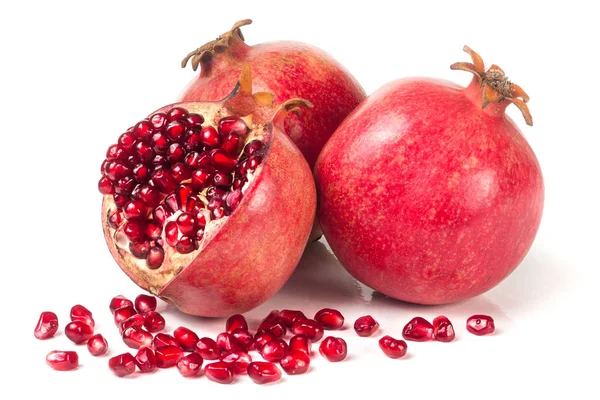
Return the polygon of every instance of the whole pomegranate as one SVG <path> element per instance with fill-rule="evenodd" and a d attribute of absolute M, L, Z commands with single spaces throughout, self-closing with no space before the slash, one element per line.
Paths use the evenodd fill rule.
<path fill-rule="evenodd" d="M 499 67 L 492 65 L 486 70 L 480 56 L 465 46 L 465 50 L 472 58 L 472 63 L 455 63 L 450 68 L 468 71 L 475 75 L 466 89 L 446 81 L 417 78 L 394 81 L 372 94 L 343 122 L 323 149 L 315 168 L 319 204 L 317 213 L 325 236 L 333 251 L 345 268 L 359 281 L 388 296 L 413 303 L 434 304 L 454 302 L 484 293 L 508 276 L 520 263 L 532 245 L 541 220 L 544 196 L 543 178 L 538 161 L 523 135 L 504 111 L 511 102 L 520 109 L 528 126 L 533 124 L 527 105 L 528 97 L 520 87 L 510 82 Z"/>
<path fill-rule="evenodd" d="M 289 111 L 298 111 L 298 106 L 310 106 L 309 102 L 298 99 L 287 100 L 273 115 L 271 105 L 272 97 L 266 93 L 253 93 L 250 69 L 246 66 L 234 91 L 221 102 L 185 102 L 164 107 L 139 122 L 120 136 L 117 143 L 108 148 L 98 189 L 103 193 L 102 222 L 106 241 L 113 257 L 125 273 L 142 288 L 173 304 L 185 313 L 203 316 L 223 316 L 250 310 L 266 300 L 284 285 L 296 266 L 306 245 L 315 215 L 316 193 L 311 170 L 300 152 L 284 132 L 284 120 Z"/>

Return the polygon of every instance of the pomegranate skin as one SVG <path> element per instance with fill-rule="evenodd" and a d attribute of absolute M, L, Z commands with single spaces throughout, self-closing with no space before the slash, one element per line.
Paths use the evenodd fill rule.
<path fill-rule="evenodd" d="M 388 296 L 411 303 L 440 304 L 464 300 L 486 292 L 507 277 L 520 263 L 531 247 L 541 221 L 544 198 L 544 186 L 541 170 L 533 151 L 513 121 L 503 113 L 509 101 L 493 102 L 483 109 L 481 86 L 476 76 L 467 89 L 442 80 L 411 78 L 391 82 L 371 95 L 343 122 L 323 149 L 315 168 L 319 207 L 317 213 L 325 236 L 333 251 L 345 268 L 359 281 Z"/>

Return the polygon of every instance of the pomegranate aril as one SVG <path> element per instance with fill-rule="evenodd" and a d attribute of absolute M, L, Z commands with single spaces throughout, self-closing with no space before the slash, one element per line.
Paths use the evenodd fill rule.
<path fill-rule="evenodd" d="M 127 376 L 132 374 L 135 372 L 137 364 L 134 356 L 129 353 L 124 353 L 111 358 L 110 357 L 108 364 L 109 364 L 109 368 L 116 376 L 121 377 Z"/>
<path fill-rule="evenodd" d="M 210 185 L 212 181 L 212 175 L 207 171 L 200 169 L 198 169 L 192 172 L 191 181 L 192 188 L 196 191 L 200 192 Z"/>
<path fill-rule="evenodd" d="M 235 179 L 234 180 L 232 186 L 233 189 L 241 189 L 247 181 L 245 178 L 237 178 Z"/>
<path fill-rule="evenodd" d="M 144 320 L 143 325 L 149 333 L 154 333 L 159 332 L 165 328 L 166 323 L 164 317 L 159 313 L 155 311 L 150 311 L 146 313 Z"/>
<path fill-rule="evenodd" d="M 200 132 L 201 136 L 201 141 L 205 146 L 215 148 L 220 146 L 222 141 L 221 137 L 213 126 L 207 126 L 202 128 Z"/>
<path fill-rule="evenodd" d="M 202 151 L 203 147 L 202 139 L 202 135 L 199 129 L 190 129 L 186 138 L 183 144 L 184 148 L 188 151 L 193 152 L 197 152 Z"/>
<path fill-rule="evenodd" d="M 238 153 L 239 146 L 241 141 L 239 135 L 235 133 L 231 133 L 225 139 L 221 148 L 228 154 L 232 157 L 236 157 Z"/>
<path fill-rule="evenodd" d="M 185 377 L 195 377 L 199 376 L 202 371 L 203 358 L 197 353 L 193 352 L 180 358 L 177 362 L 177 367 L 181 375 Z"/>
<path fill-rule="evenodd" d="M 163 346 L 161 347 L 155 348 L 155 353 L 156 363 L 158 368 L 169 368 L 175 366 L 180 358 L 184 356 L 183 350 L 178 346 Z"/>
<path fill-rule="evenodd" d="M 169 221 L 166 225 L 164 229 L 165 233 L 165 239 L 168 245 L 172 247 L 173 247 L 178 243 L 179 237 L 179 230 L 175 221 Z"/>
<path fill-rule="evenodd" d="M 289 341 L 289 347 L 290 351 L 299 351 L 303 352 L 308 355 L 311 355 L 312 343 L 308 337 L 304 335 L 294 335 Z"/>
<path fill-rule="evenodd" d="M 219 359 L 221 355 L 221 351 L 219 347 L 216 342 L 212 338 L 204 337 L 199 339 L 195 346 L 194 351 L 201 355 L 204 359 L 209 360 L 215 360 Z"/>
<path fill-rule="evenodd" d="M 221 351 L 225 353 L 233 351 L 245 351 L 247 350 L 243 344 L 231 334 L 227 332 L 221 332 L 217 337 L 216 341 L 217 345 Z"/>
<path fill-rule="evenodd" d="M 153 133 L 153 128 L 150 122 L 146 120 L 144 120 L 139 122 L 134 126 L 133 133 L 137 139 L 141 140 L 145 140 L 150 139 Z"/>
<path fill-rule="evenodd" d="M 55 370 L 60 371 L 66 371 L 73 370 L 79 367 L 79 363 L 78 354 L 74 351 L 63 351 L 55 350 L 48 353 L 46 357 L 46 362 L 48 366 Z"/>
<path fill-rule="evenodd" d="M 175 248 L 179 253 L 184 254 L 188 254 L 198 249 L 198 246 L 196 241 L 194 237 L 184 236 L 182 236 L 179 240 L 175 246 Z"/>
<path fill-rule="evenodd" d="M 421 317 L 415 317 L 406 324 L 403 329 L 402 334 L 403 338 L 406 340 L 421 342 L 433 340 L 434 336 L 434 329 L 432 324 L 428 321 Z"/>
<path fill-rule="evenodd" d="M 218 171 L 213 176 L 213 182 L 215 186 L 224 187 L 229 187 L 232 183 L 233 180 L 232 175 L 227 173 Z"/>
<path fill-rule="evenodd" d="M 231 335 L 239 341 L 244 347 L 245 351 L 249 351 L 254 349 L 254 339 L 252 335 L 246 330 L 239 328 L 231 332 Z"/>
<path fill-rule="evenodd" d="M 164 205 L 160 205 L 154 209 L 153 214 L 153 219 L 158 225 L 158 226 L 162 227 L 166 221 L 172 214 L 170 210 Z"/>
<path fill-rule="evenodd" d="M 307 372 L 310 365 L 310 359 L 308 355 L 304 352 L 300 350 L 291 350 L 280 360 L 280 364 L 282 368 L 286 373 L 291 375 L 302 374 Z"/>
<path fill-rule="evenodd" d="M 111 180 L 107 177 L 103 176 L 104 177 L 101 177 L 98 183 L 98 189 L 102 194 L 107 195 L 114 194 L 115 192 L 113 181 Z"/>
<path fill-rule="evenodd" d="M 168 121 L 167 115 L 164 113 L 159 112 L 152 115 L 149 119 L 150 124 L 156 132 L 162 129 L 166 126 L 166 125 Z"/>
<path fill-rule="evenodd" d="M 201 127 L 202 123 L 204 123 L 204 118 L 203 116 L 199 114 L 191 113 L 185 119 L 189 126 L 192 127 Z"/>
<path fill-rule="evenodd" d="M 255 349 L 260 352 L 266 343 L 267 343 L 278 338 L 270 331 L 266 331 L 264 332 L 260 332 L 256 334 L 254 338 L 255 340 L 254 345 L 255 343 Z"/>
<path fill-rule="evenodd" d="M 135 326 L 140 327 L 140 328 L 144 326 L 144 322 L 145 320 L 144 316 L 139 314 L 135 314 L 125 320 L 119 324 L 119 333 L 122 335 L 125 330 L 131 327 Z"/>
<path fill-rule="evenodd" d="M 154 296 L 144 294 L 140 294 L 135 298 L 134 304 L 136 311 L 141 314 L 144 314 L 151 311 L 155 311 L 157 306 L 157 298 Z"/>
<path fill-rule="evenodd" d="M 94 329 L 90 326 L 81 321 L 74 321 L 65 326 L 65 334 L 67 338 L 76 344 L 81 344 L 86 342 L 92 337 L 94 333 Z"/>
<path fill-rule="evenodd" d="M 249 330 L 248 329 L 248 324 L 244 316 L 240 314 L 234 314 L 227 319 L 225 328 L 226 332 L 231 333 L 237 329 L 241 329 L 245 331 Z"/>
<path fill-rule="evenodd" d="M 266 384 L 273 383 L 277 381 L 281 378 L 281 370 L 277 366 L 277 365 L 271 362 L 264 362 L 258 361 L 250 363 L 247 369 L 248 376 L 257 384 Z"/>
<path fill-rule="evenodd" d="M 90 311 L 85 307 L 79 304 L 72 307 L 70 311 L 70 315 L 71 321 L 80 321 L 92 327 L 92 329 L 95 325 L 95 322 Z"/>
<path fill-rule="evenodd" d="M 152 222 L 151 222 L 146 225 L 146 231 L 145 233 L 148 238 L 152 239 L 156 239 L 160 237 L 162 233 L 162 227 L 160 227 L 154 223 Z"/>
<path fill-rule="evenodd" d="M 396 339 L 388 335 L 386 335 L 379 340 L 379 346 L 386 355 L 391 358 L 401 358 L 406 354 L 407 350 L 407 345 L 405 341 Z"/>
<path fill-rule="evenodd" d="M 118 194 L 114 194 L 113 197 L 114 202 L 118 209 L 122 209 L 129 200 L 127 196 L 120 195 Z"/>
<path fill-rule="evenodd" d="M 120 145 L 118 144 L 114 144 L 108 147 L 106 154 L 106 159 L 110 161 L 123 161 L 126 159 L 127 155 L 124 148 Z"/>
<path fill-rule="evenodd" d="M 152 175 L 151 182 L 160 192 L 165 193 L 169 193 L 174 191 L 177 186 L 177 182 L 176 181 L 168 170 L 157 170 L 159 171 L 154 171 Z"/>
<path fill-rule="evenodd" d="M 132 149 L 135 144 L 136 140 L 135 136 L 134 136 L 133 132 L 125 132 L 119 137 L 118 142 L 122 147 L 123 149 L 128 150 L 128 151 Z"/>
<path fill-rule="evenodd" d="M 125 297 L 126 296 L 118 295 L 114 297 L 113 298 L 109 305 L 110 310 L 113 315 L 115 311 L 120 308 L 124 307 L 129 306 L 133 307 L 133 302 Z"/>
<path fill-rule="evenodd" d="M 135 359 L 139 371 L 143 373 L 147 373 L 155 371 L 157 367 L 155 353 L 150 347 L 144 346 L 138 350 L 136 354 Z"/>
<path fill-rule="evenodd" d="M 145 259 L 147 256 L 148 252 L 150 248 L 150 243 L 147 241 L 142 241 L 137 243 L 131 242 L 129 244 L 129 250 L 134 257 L 141 259 Z"/>
<path fill-rule="evenodd" d="M 145 221 L 137 219 L 135 220 L 129 220 L 124 224 L 123 228 L 123 232 L 127 237 L 130 241 L 137 242 L 143 239 L 145 235 L 145 230 L 146 228 Z"/>
<path fill-rule="evenodd" d="M 138 218 L 142 218 L 146 216 L 147 210 L 146 206 L 143 201 L 137 200 L 132 200 L 126 204 L 123 211 L 125 216 L 128 220 Z"/>
<path fill-rule="evenodd" d="M 259 140 L 255 139 L 247 143 L 244 149 L 244 153 L 249 157 L 250 157 L 263 147 L 263 143 Z"/>
<path fill-rule="evenodd" d="M 279 362 L 289 351 L 289 347 L 287 343 L 282 339 L 275 339 L 265 344 L 260 351 L 261 356 L 267 361 L 272 362 Z"/>
<path fill-rule="evenodd" d="M 182 119 L 186 118 L 188 115 L 188 111 L 185 109 L 181 107 L 174 107 L 167 112 L 167 116 L 169 120 L 170 121 Z"/>
<path fill-rule="evenodd" d="M 157 133 L 152 136 L 152 149 L 158 154 L 164 154 L 167 150 L 169 147 L 170 143 L 166 136 L 160 133 Z"/>
<path fill-rule="evenodd" d="M 143 346 L 151 346 L 153 342 L 153 335 L 142 328 L 134 325 L 124 330 L 122 336 L 124 342 L 127 346 L 131 348 L 138 349 Z"/>
<path fill-rule="evenodd" d="M 262 158 L 259 156 L 254 155 L 248 159 L 247 167 L 247 171 L 252 171 L 258 167 L 262 161 Z"/>
<path fill-rule="evenodd" d="M 495 331 L 495 326 L 494 321 L 492 317 L 487 315 L 481 315 L 477 314 L 472 316 L 467 319 L 466 327 L 469 332 L 475 335 L 480 336 L 490 334 Z"/>
<path fill-rule="evenodd" d="M 315 315 L 314 320 L 318 322 L 322 325 L 324 329 L 329 330 L 336 330 L 342 328 L 344 322 L 344 318 L 342 314 L 338 310 L 327 308 L 325 308 L 318 311 Z"/>
<path fill-rule="evenodd" d="M 312 342 L 316 342 L 320 340 L 324 335 L 324 331 L 323 326 L 314 320 L 304 318 L 306 319 L 300 319 L 295 322 L 292 327 L 292 333 L 295 335 L 299 335 L 301 334 L 307 336 Z"/>
<path fill-rule="evenodd" d="M 166 156 L 167 160 L 171 163 L 176 163 L 183 160 L 184 157 L 186 153 L 183 148 L 181 144 L 177 143 L 174 143 L 170 145 Z"/>
<path fill-rule="evenodd" d="M 226 153 L 223 149 L 214 149 L 210 154 L 211 160 L 214 166 L 220 171 L 226 172 L 230 172 L 234 170 L 237 164 L 237 161 Z"/>
<path fill-rule="evenodd" d="M 207 364 L 204 368 L 204 373 L 209 380 L 219 383 L 224 384 L 229 384 L 233 382 L 234 378 L 234 374 L 230 364 L 222 361 L 218 361 L 213 363 Z"/>
<path fill-rule="evenodd" d="M 185 137 L 188 129 L 185 122 L 176 120 L 169 123 L 165 130 L 166 135 L 169 140 L 173 142 L 178 142 L 182 141 Z"/>
<path fill-rule="evenodd" d="M 232 212 L 237 208 L 241 201 L 243 196 L 241 191 L 240 189 L 236 189 L 228 194 L 226 198 L 226 209 Z"/>
<path fill-rule="evenodd" d="M 188 351 L 194 351 L 195 346 L 199 339 L 198 335 L 194 332 L 186 327 L 181 326 L 176 328 L 173 335 L 183 350 Z"/>
<path fill-rule="evenodd" d="M 138 155 L 140 160 L 144 163 L 148 163 L 154 160 L 156 155 L 156 154 L 152 147 L 150 143 L 144 142 L 138 142 L 135 146 L 135 150 L 137 155 Z"/>
<path fill-rule="evenodd" d="M 357 334 L 362 337 L 366 337 L 370 336 L 375 332 L 376 332 L 379 327 L 379 323 L 370 315 L 366 315 L 358 318 L 354 324 L 354 329 Z"/>
<path fill-rule="evenodd" d="M 94 356 L 100 356 L 105 354 L 108 350 L 108 344 L 105 338 L 100 334 L 96 334 L 91 337 L 87 342 L 87 347 L 90 353 Z"/>
<path fill-rule="evenodd" d="M 131 173 L 131 169 L 125 165 L 121 163 L 117 162 L 108 162 L 105 167 L 105 175 L 110 179 L 114 181 L 130 175 Z"/>
<path fill-rule="evenodd" d="M 437 316 L 433 321 L 433 329 L 434 327 L 433 335 L 434 339 L 441 342 L 450 342 L 454 340 L 455 336 L 455 332 L 452 324 L 447 317 L 443 316 Z"/>
<path fill-rule="evenodd" d="M 228 117 L 221 118 L 218 124 L 218 130 L 221 135 L 226 136 L 233 133 L 239 135 L 245 135 L 248 130 L 247 124 L 240 118 L 235 116 L 226 116 Z"/>
<path fill-rule="evenodd" d="M 184 235 L 192 235 L 197 231 L 196 224 L 196 218 L 190 213 L 185 212 L 179 215 L 176 222 L 180 232 Z"/>
<path fill-rule="evenodd" d="M 122 223 L 123 223 L 124 219 L 123 213 L 118 210 L 114 210 L 109 216 L 108 219 L 109 225 L 114 229 L 118 229 Z"/>
<path fill-rule="evenodd" d="M 236 375 L 242 374 L 246 374 L 248 365 L 252 362 L 252 358 L 247 352 L 239 351 L 233 351 L 225 354 L 219 359 L 224 362 L 229 363 L 232 370 Z"/>
<path fill-rule="evenodd" d="M 282 321 L 285 325 L 286 327 L 291 329 L 295 321 L 301 319 L 306 319 L 306 318 L 305 314 L 298 310 L 294 310 L 284 309 L 282 311 L 281 309 L 279 316 Z"/>
<path fill-rule="evenodd" d="M 59 326 L 58 319 L 57 315 L 52 312 L 46 311 L 41 313 L 38 321 L 34 330 L 34 335 L 37 339 L 41 340 L 45 340 L 50 338 L 54 336 L 57 331 Z"/>
<path fill-rule="evenodd" d="M 146 263 L 147 267 L 151 269 L 155 269 L 159 268 L 162 264 L 164 260 L 164 252 L 163 248 L 159 246 L 155 246 L 150 248 L 148 254 L 146 258 Z"/>
<path fill-rule="evenodd" d="M 256 332 L 261 332 L 268 331 L 272 332 L 278 338 L 282 337 L 286 334 L 287 330 L 285 324 L 281 318 L 278 310 L 273 310 L 262 320 Z"/>
<path fill-rule="evenodd" d="M 160 333 L 159 333 L 155 335 L 153 342 L 153 346 L 156 350 L 157 349 L 161 347 L 170 346 L 180 347 L 179 342 L 172 336 L 168 334 Z"/>
<path fill-rule="evenodd" d="M 190 179 L 191 177 L 191 169 L 185 164 L 181 162 L 176 162 L 178 163 L 173 164 L 170 169 L 171 174 L 176 181 L 179 182 Z"/>
<path fill-rule="evenodd" d="M 131 177 L 125 177 L 120 179 L 119 179 L 115 182 L 114 187 L 114 189 L 115 193 L 120 195 L 127 196 L 132 193 L 132 192 L 136 185 L 136 181 Z"/>
<path fill-rule="evenodd" d="M 148 167 L 146 165 L 142 164 L 138 164 L 134 167 L 133 172 L 133 176 L 137 182 L 142 183 L 146 182 L 149 179 L 150 175 L 150 171 Z"/>
<path fill-rule="evenodd" d="M 115 325 L 119 326 L 122 322 L 134 315 L 137 314 L 137 313 L 132 305 L 127 305 L 120 308 L 114 311 L 114 319 Z"/>
<path fill-rule="evenodd" d="M 156 207 L 160 203 L 161 199 L 160 192 L 156 189 L 148 185 L 139 185 L 132 193 L 132 197 L 142 201 L 146 206 L 151 207 Z"/>
<path fill-rule="evenodd" d="M 329 336 L 324 339 L 321 343 L 319 347 L 319 351 L 322 356 L 331 362 L 337 362 L 341 361 L 345 359 L 347 354 L 347 345 L 343 338 Z"/>
<path fill-rule="evenodd" d="M 223 189 L 215 186 L 211 186 L 207 189 L 206 194 L 206 196 L 209 201 L 213 200 L 218 201 L 222 201 L 227 193 L 228 192 Z"/>

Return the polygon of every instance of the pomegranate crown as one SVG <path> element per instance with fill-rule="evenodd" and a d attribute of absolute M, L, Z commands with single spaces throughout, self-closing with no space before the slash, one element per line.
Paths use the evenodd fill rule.
<path fill-rule="evenodd" d="M 521 87 L 511 82 L 500 67 L 494 64 L 486 70 L 482 59 L 480 55 L 467 46 L 463 46 L 463 50 L 471 56 L 472 63 L 464 62 L 456 62 L 449 67 L 454 70 L 461 70 L 471 72 L 479 80 L 482 90 L 482 109 L 494 102 L 508 101 L 516 105 L 523 115 L 527 125 L 532 126 L 533 122 L 530 112 L 526 104 L 529 100 L 529 97 Z"/>

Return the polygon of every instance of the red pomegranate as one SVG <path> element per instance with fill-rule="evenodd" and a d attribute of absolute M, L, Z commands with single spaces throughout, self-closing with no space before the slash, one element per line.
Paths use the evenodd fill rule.
<path fill-rule="evenodd" d="M 223 316 L 247 311 L 259 305 L 281 288 L 297 265 L 308 239 L 316 210 L 316 194 L 311 170 L 300 152 L 284 132 L 284 120 L 289 111 L 298 111 L 298 106 L 311 106 L 306 100 L 294 99 L 285 102 L 273 113 L 269 93 L 252 93 L 250 67 L 246 66 L 233 92 L 221 102 L 186 102 L 163 107 L 125 132 L 115 145 L 110 146 L 103 164 L 99 188 L 104 195 L 102 207 L 102 223 L 107 244 L 113 257 L 125 273 L 139 286 L 189 314 L 204 316 Z"/>
<path fill-rule="evenodd" d="M 473 63 L 456 63 L 450 68 L 473 72 L 474 78 L 466 89 L 446 81 L 418 78 L 402 79 L 388 84 L 374 93 L 351 113 L 324 147 L 315 167 L 318 196 L 318 217 L 327 240 L 338 259 L 355 278 L 381 293 L 404 301 L 426 304 L 440 304 L 458 301 L 484 293 L 507 277 L 520 263 L 532 245 L 541 220 L 544 196 L 543 178 L 537 159 L 522 133 L 504 111 L 512 103 L 520 109 L 528 126 L 533 124 L 527 105 L 528 97 L 520 87 L 511 83 L 499 67 L 492 65 L 486 70 L 480 55 L 465 47 Z"/>

